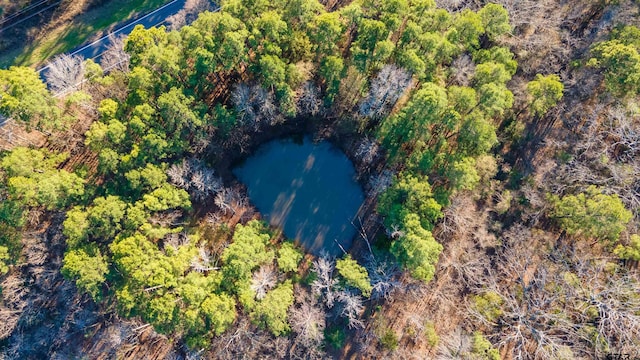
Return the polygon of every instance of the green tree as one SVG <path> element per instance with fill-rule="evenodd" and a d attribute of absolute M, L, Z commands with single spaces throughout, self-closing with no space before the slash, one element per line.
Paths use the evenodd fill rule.
<path fill-rule="evenodd" d="M 447 178 L 451 184 L 451 188 L 455 190 L 471 190 L 475 188 L 480 181 L 480 177 L 476 170 L 476 162 L 474 158 L 466 157 L 456 162 L 448 169 Z"/>
<path fill-rule="evenodd" d="M 316 61 L 320 59 L 321 56 L 331 56 L 337 53 L 339 41 L 343 34 L 343 26 L 340 20 L 340 16 L 338 12 L 326 12 L 316 16 L 311 25 L 309 32 L 309 37 L 313 43 L 316 56 Z"/>
<path fill-rule="evenodd" d="M 265 88 L 274 89 L 281 84 L 285 82 L 286 68 L 286 63 L 276 56 L 268 55 L 264 55 L 259 59 L 260 76 L 262 80 L 262 84 Z"/>
<path fill-rule="evenodd" d="M 640 235 L 632 234 L 630 240 L 629 245 L 625 246 L 621 244 L 616 246 L 613 253 L 621 259 L 628 260 L 636 261 L 640 261 Z"/>
<path fill-rule="evenodd" d="M 344 67 L 343 59 L 341 57 L 333 56 L 328 56 L 322 59 L 319 71 L 319 74 L 325 83 L 328 102 L 332 103 L 339 90 L 343 71 Z"/>
<path fill-rule="evenodd" d="M 527 84 L 527 92 L 529 96 L 529 111 L 536 116 L 542 116 L 547 113 L 547 111 L 556 105 L 563 95 L 564 87 L 558 75 L 553 75 L 543 76 L 537 73 L 535 80 L 533 80 Z"/>
<path fill-rule="evenodd" d="M 84 180 L 77 175 L 63 170 L 58 170 L 57 166 L 68 156 L 64 154 L 46 154 L 44 151 L 19 147 L 12 150 L 0 163 L 0 168 L 4 170 L 8 176 L 7 185 L 11 197 L 26 206 L 43 206 L 50 210 L 65 207 L 73 200 L 84 194 Z"/>
<path fill-rule="evenodd" d="M 389 151 L 391 159 L 410 154 L 401 154 L 401 152 L 409 151 L 417 145 L 424 144 L 429 140 L 431 133 L 432 125 L 440 122 L 448 106 L 448 102 L 446 90 L 440 86 L 431 82 L 427 82 L 414 94 L 410 102 L 403 108 L 399 114 L 393 115 L 384 120 L 380 128 L 379 134 L 383 144 Z"/>
<path fill-rule="evenodd" d="M 587 188 L 585 192 L 575 195 L 566 195 L 560 199 L 558 196 L 551 196 L 550 198 L 553 208 L 550 215 L 557 221 L 561 228 L 569 234 L 574 235 L 601 240 L 608 240 L 613 241 L 617 240 L 619 236 L 633 216 L 631 212 L 625 208 L 623 203 L 616 194 L 608 195 L 603 194 L 600 189 L 592 185 Z"/>
<path fill-rule="evenodd" d="M 0 69 L 0 116 L 9 117 L 28 125 L 46 129 L 50 129 L 56 127 L 58 119 L 58 112 L 51 95 L 37 72 L 31 68 L 25 67 L 15 67 L 13 66 L 8 69 Z"/>
<path fill-rule="evenodd" d="M 264 299 L 256 303 L 254 308 L 250 314 L 251 319 L 260 326 L 270 331 L 273 335 L 278 336 L 283 335 L 289 332 L 290 327 L 287 321 L 287 311 L 294 301 L 293 286 L 290 281 L 286 281 L 267 293 Z"/>
<path fill-rule="evenodd" d="M 336 261 L 336 269 L 347 285 L 359 289 L 365 297 L 370 297 L 373 289 L 366 268 L 358 264 L 350 255 L 346 255 L 344 258 Z"/>
<path fill-rule="evenodd" d="M 503 64 L 494 62 L 486 62 L 486 63 L 477 64 L 474 79 L 476 86 L 481 86 L 485 84 L 493 83 L 498 84 L 505 84 L 511 79 L 511 75 Z"/>
<path fill-rule="evenodd" d="M 640 93 L 640 56 L 635 46 L 622 43 L 616 39 L 611 40 L 598 43 L 591 48 L 594 57 L 589 61 L 589 65 L 598 67 L 604 69 L 605 77 L 605 82 L 607 89 L 615 95 L 621 96 L 634 95 Z"/>
<path fill-rule="evenodd" d="M 472 348 L 471 350 L 472 354 L 476 355 L 478 360 L 499 360 L 501 359 L 499 351 L 493 347 L 491 343 L 479 332 L 474 332 L 472 339 Z"/>
<path fill-rule="evenodd" d="M 127 204 L 117 196 L 110 195 L 106 197 L 99 197 L 94 200 L 92 205 L 87 211 L 87 219 L 89 223 L 88 230 L 89 234 L 94 238 L 104 241 L 113 239 L 122 229 L 122 221 L 124 217 Z"/>
<path fill-rule="evenodd" d="M 286 272 L 293 272 L 298 269 L 298 265 L 303 256 L 303 254 L 290 242 L 283 242 L 277 252 L 278 253 L 277 260 L 278 267 L 281 271 Z"/>
<path fill-rule="evenodd" d="M 510 75 L 512 76 L 516 73 L 517 67 L 517 62 L 514 58 L 514 54 L 506 47 L 500 47 L 496 46 L 488 49 L 481 49 L 473 53 L 473 61 L 477 64 L 492 62 L 502 64 Z"/>
<path fill-rule="evenodd" d="M 374 54 L 379 43 L 386 40 L 389 35 L 389 32 L 383 22 L 376 20 L 366 18 L 361 20 L 358 26 L 358 37 L 351 47 L 352 51 L 353 61 L 356 67 L 363 73 L 367 73 Z"/>
<path fill-rule="evenodd" d="M 231 296 L 224 294 L 212 294 L 208 295 L 201 305 L 201 312 L 206 317 L 208 326 L 215 335 L 221 335 L 230 325 L 234 323 L 236 316 L 235 301 Z"/>
<path fill-rule="evenodd" d="M 478 90 L 479 98 L 478 102 L 481 109 L 490 117 L 501 117 L 507 109 L 511 108 L 513 104 L 513 93 L 506 88 L 506 86 L 493 83 L 483 84 Z"/>
<path fill-rule="evenodd" d="M 108 271 L 108 266 L 105 259 L 96 247 L 92 247 L 87 249 L 77 249 L 66 252 L 64 258 L 64 264 L 60 272 L 68 279 L 75 279 L 76 285 L 80 291 L 87 292 L 95 301 L 100 298 L 102 290 L 102 286 L 105 281 L 105 275 Z"/>
<path fill-rule="evenodd" d="M 432 190 L 427 178 L 407 173 L 401 173 L 394 181 L 392 185 L 382 194 L 379 200 L 378 210 L 385 218 L 385 224 L 389 227 L 396 225 L 400 225 L 408 214 L 416 214 L 420 220 L 421 226 L 427 229 L 432 229 L 435 223 L 442 215 L 441 206 L 433 197 Z"/>
<path fill-rule="evenodd" d="M 9 269 L 9 266 L 8 266 L 10 258 L 11 258 L 9 254 L 9 249 L 5 246 L 0 245 L 0 276 L 1 276 L 7 273 Z"/>
<path fill-rule="evenodd" d="M 494 41 L 500 36 L 510 32 L 512 30 L 509 21 L 508 11 L 501 5 L 493 3 L 489 3 L 479 10 L 478 14 L 482 20 L 482 23 L 489 38 Z"/>
<path fill-rule="evenodd" d="M 268 249 L 270 237 L 262 223 L 256 220 L 252 220 L 246 225 L 238 224 L 235 229 L 233 237 L 233 241 L 223 252 L 221 258 L 224 263 L 222 270 L 227 286 L 232 289 L 236 287 L 234 284 L 240 281 L 245 281 L 249 279 L 251 275 L 251 271 L 261 265 L 273 260 L 274 256 L 273 251 Z"/>
<path fill-rule="evenodd" d="M 400 228 L 402 233 L 400 237 L 392 243 L 391 252 L 403 267 L 410 271 L 411 275 L 416 279 L 428 282 L 432 279 L 435 273 L 435 267 L 439 256 L 443 248 L 433 237 L 430 231 L 426 230 L 421 226 L 419 216 L 415 214 L 407 214 L 404 218 Z"/>
<path fill-rule="evenodd" d="M 479 47 L 479 37 L 484 34 L 485 31 L 482 20 L 480 15 L 468 9 L 466 9 L 456 15 L 453 28 L 448 32 L 448 38 L 452 43 L 461 44 L 466 49 L 472 50 Z"/>

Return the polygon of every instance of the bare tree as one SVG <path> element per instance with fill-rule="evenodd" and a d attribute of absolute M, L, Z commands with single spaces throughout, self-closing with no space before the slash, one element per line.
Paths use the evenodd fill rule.
<path fill-rule="evenodd" d="M 320 347 L 324 339 L 324 334 L 326 313 L 317 303 L 312 296 L 304 296 L 302 303 L 297 306 L 295 305 L 290 308 L 289 319 L 292 329 L 297 335 L 295 341 L 301 345 L 308 349 L 312 349 Z"/>
<path fill-rule="evenodd" d="M 207 0 L 187 0 L 185 4 L 181 10 L 177 13 L 167 18 L 167 22 L 169 30 L 177 30 L 186 25 L 192 22 L 197 16 L 201 12 L 213 9 L 211 6 L 211 1 Z"/>
<path fill-rule="evenodd" d="M 470 55 L 465 53 L 456 58 L 452 63 L 451 68 L 451 78 L 454 85 L 463 86 L 469 86 L 475 74 L 475 65 Z"/>
<path fill-rule="evenodd" d="M 374 139 L 369 137 L 364 137 L 360 142 L 355 153 L 356 158 L 358 158 L 364 165 L 369 166 L 374 161 L 379 154 L 379 150 L 380 150 L 378 142 Z"/>
<path fill-rule="evenodd" d="M 273 92 L 265 90 L 259 85 L 250 86 L 246 84 L 239 84 L 233 90 L 231 94 L 231 99 L 239 115 L 238 120 L 242 125 L 257 131 L 265 125 L 275 125 L 284 119 L 278 112 Z"/>
<path fill-rule="evenodd" d="M 106 51 L 102 55 L 100 59 L 100 63 L 104 71 L 107 72 L 114 71 L 129 72 L 130 55 L 124 50 L 124 37 L 111 34 L 109 37 L 109 45 Z"/>
<path fill-rule="evenodd" d="M 316 273 L 317 277 L 313 282 L 311 286 L 314 293 L 319 296 L 324 296 L 325 305 L 331 309 L 334 305 L 336 295 L 334 289 L 338 282 L 337 280 L 333 278 L 333 272 L 335 268 L 335 260 L 327 255 L 325 254 L 319 257 L 313 262 L 312 267 L 313 271 Z"/>
<path fill-rule="evenodd" d="M 372 176 L 369 181 L 369 190 L 372 196 L 376 196 L 382 193 L 392 184 L 393 178 L 393 172 L 389 170 L 383 170 L 380 174 Z"/>
<path fill-rule="evenodd" d="M 362 296 L 352 291 L 342 290 L 336 293 L 336 298 L 339 304 L 337 308 L 340 316 L 345 318 L 347 320 L 349 328 L 364 328 L 364 323 L 360 317 L 360 314 L 364 311 L 363 300 Z"/>
<path fill-rule="evenodd" d="M 85 69 L 84 62 L 84 58 L 78 55 L 73 55 L 64 54 L 54 57 L 53 59 L 49 64 L 45 73 L 46 80 L 52 90 L 57 93 L 61 93 L 71 91 L 77 89 L 84 79 Z"/>
<path fill-rule="evenodd" d="M 372 82 L 370 88 L 368 95 L 360 105 L 359 113 L 363 116 L 377 118 L 385 116 L 392 108 L 411 83 L 412 78 L 410 73 L 404 69 L 398 67 L 394 65 L 388 64 L 383 67 Z"/>
<path fill-rule="evenodd" d="M 212 265 L 213 259 L 211 252 L 207 249 L 201 246 L 198 250 L 198 254 L 191 261 L 191 268 L 195 271 L 202 273 L 218 269 Z"/>
<path fill-rule="evenodd" d="M 392 296 L 402 285 L 398 277 L 401 273 L 397 266 L 397 262 L 381 256 L 375 257 L 370 253 L 367 257 L 365 264 L 372 286 L 373 286 L 371 298 L 374 299 L 381 299 L 390 300 Z"/>
<path fill-rule="evenodd" d="M 250 288 L 255 292 L 257 300 L 262 300 L 266 295 L 268 291 L 275 287 L 277 280 L 277 273 L 275 269 L 272 264 L 261 266 L 254 274 L 253 272 Z"/>
<path fill-rule="evenodd" d="M 299 91 L 299 95 L 297 99 L 297 103 L 298 111 L 300 115 L 309 115 L 314 116 L 318 114 L 321 108 L 322 102 L 319 89 L 312 81 L 306 81 L 301 87 Z"/>
<path fill-rule="evenodd" d="M 198 159 L 193 158 L 174 164 L 168 168 L 166 172 L 171 183 L 190 192 L 193 197 L 202 201 L 222 190 L 222 180 L 214 174 L 214 170 L 208 167 Z"/>

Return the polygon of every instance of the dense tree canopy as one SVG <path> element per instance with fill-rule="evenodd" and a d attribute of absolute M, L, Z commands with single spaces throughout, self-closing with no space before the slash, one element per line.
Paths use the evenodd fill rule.
<path fill-rule="evenodd" d="M 244 341 L 248 329 L 285 337 L 292 334 L 313 334 L 291 348 L 312 357 L 320 347 L 325 318 L 330 323 L 327 338 L 341 340 L 342 331 L 334 328 L 362 328 L 355 334 L 374 343 L 415 342 L 419 347 L 428 330 L 436 335 L 433 323 L 409 316 L 413 322 L 399 337 L 391 325 L 380 336 L 369 328 L 384 327 L 383 308 L 369 305 L 393 296 L 397 286 L 434 280 L 443 246 L 435 238 L 450 240 L 452 251 L 447 253 L 447 275 L 464 283 L 463 293 L 473 295 L 470 309 L 482 320 L 484 332 L 500 321 L 510 324 L 537 316 L 533 309 L 545 302 L 534 297 L 535 292 L 563 286 L 566 279 L 540 284 L 528 278 L 538 265 L 507 264 L 498 270 L 506 272 L 522 268 L 527 274 L 507 274 L 521 282 L 509 297 L 485 286 L 498 287 L 497 282 L 482 282 L 494 269 L 466 258 L 478 255 L 472 251 L 486 251 L 494 262 L 518 257 L 501 252 L 512 239 L 493 235 L 517 219 L 525 203 L 535 207 L 536 198 L 527 193 L 511 198 L 511 186 L 536 181 L 523 167 L 531 165 L 522 153 L 510 152 L 513 145 L 503 129 L 524 124 L 525 120 L 545 121 L 545 115 L 563 100 L 564 86 L 558 75 L 540 69 L 519 68 L 518 62 L 529 55 L 514 46 L 511 35 L 531 26 L 531 38 L 540 35 L 534 25 L 512 27 L 503 5 L 489 3 L 481 7 L 448 2 L 451 12 L 437 7 L 434 0 L 362 0 L 330 4 L 330 12 L 318 0 L 221 0 L 221 11 L 202 12 L 194 22 L 170 31 L 163 27 L 146 29 L 138 25 L 123 42 L 127 67 L 104 70 L 91 61 L 83 64 L 91 105 L 83 106 L 84 144 L 69 155 L 44 149 L 15 148 L 0 157 L 0 275 L 9 272 L 21 254 L 18 245 L 27 215 L 61 219 L 66 248 L 60 272 L 96 301 L 113 304 L 119 315 L 141 319 L 188 350 L 208 349 L 213 338 L 240 323 L 226 342 Z M 364 221 L 377 224 L 371 240 L 368 228 L 360 229 L 366 247 L 338 259 L 304 253 L 264 222 L 243 196 L 245 191 L 231 180 L 230 165 L 260 142 L 283 133 L 317 129 L 350 150 L 374 213 Z M 532 224 L 548 217 L 575 239 L 605 239 L 608 259 L 622 264 L 640 259 L 638 236 L 624 231 L 634 215 L 624 206 L 633 201 L 597 187 L 588 187 L 583 193 L 549 196 L 550 206 L 523 220 Z M 0 114 L 31 126 L 51 130 L 67 119 L 35 71 L 16 67 L 0 71 Z M 607 89 L 619 98 L 640 93 L 640 32 L 636 28 L 618 27 L 609 39 L 592 46 L 590 65 L 602 70 Z M 479 331 L 464 339 L 465 357 L 499 359 L 499 351 Z M 623 136 L 613 130 L 606 134 L 621 140 L 609 150 L 635 157 L 633 124 L 621 128 L 633 139 L 623 144 Z M 608 168 L 604 157 L 600 161 L 604 173 L 620 176 L 634 166 Z M 458 243 L 458 233 L 479 231 L 473 236 L 473 248 Z M 527 316 L 505 310 L 525 300 Z M 487 207 L 486 218 L 473 219 L 473 206 Z M 96 160 L 92 166 L 77 166 L 79 155 Z M 561 294 L 567 308 L 576 296 Z M 568 319 L 546 321 L 560 328 Z M 593 335 L 581 332 L 580 345 Z M 46 144 L 50 148 L 67 148 L 65 144 Z M 526 260 L 546 262 L 544 255 Z M 513 93 L 513 84 L 527 84 Z M 374 326 L 362 326 L 369 316 Z M 493 326 L 507 332 L 508 324 Z M 599 304 L 601 310 L 618 304 Z M 603 315 L 588 322 L 605 321 Z"/>

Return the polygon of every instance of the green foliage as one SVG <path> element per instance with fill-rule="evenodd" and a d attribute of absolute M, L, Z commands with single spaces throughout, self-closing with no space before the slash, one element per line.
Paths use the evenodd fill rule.
<path fill-rule="evenodd" d="M 334 349 L 340 349 L 344 346 L 346 339 L 346 335 L 344 327 L 330 327 L 325 330 L 325 340 L 328 344 L 328 345 Z"/>
<path fill-rule="evenodd" d="M 360 290 L 365 297 L 370 297 L 373 288 L 371 284 L 367 270 L 356 262 L 350 255 L 346 255 L 343 259 L 339 259 L 336 263 L 336 268 L 341 277 L 345 280 L 346 285 L 354 287 Z"/>
<path fill-rule="evenodd" d="M 22 122 L 30 126 L 46 129 L 50 129 L 58 126 L 58 112 L 51 95 L 47 90 L 45 85 L 37 72 L 31 68 L 25 67 L 15 67 L 13 66 L 8 69 L 0 69 L 0 115 L 13 118 L 14 120 Z"/>
<path fill-rule="evenodd" d="M 513 104 L 513 93 L 504 86 L 494 83 L 488 83 L 481 86 L 478 90 L 480 108 L 490 117 L 501 117 L 507 109 L 511 108 Z"/>
<path fill-rule="evenodd" d="M 621 245 L 617 245 L 613 252 L 617 256 L 621 259 L 628 260 L 636 261 L 640 261 L 640 235 L 634 234 L 630 236 L 631 238 L 628 246 Z"/>
<path fill-rule="evenodd" d="M 286 272 L 294 272 L 298 269 L 298 265 L 302 258 L 303 258 L 303 254 L 290 242 L 283 242 L 277 252 L 277 261 L 278 267 L 281 271 Z"/>
<path fill-rule="evenodd" d="M 451 193 L 470 188 L 495 175 L 495 159 L 488 154 L 497 141 L 494 120 L 506 115 L 514 100 L 505 84 L 518 68 L 509 49 L 489 46 L 510 29 L 505 8 L 491 3 L 477 12 L 465 10 L 452 15 L 429 0 L 359 0 L 330 13 L 316 0 L 266 1 L 228 0 L 219 13 L 203 12 L 193 23 L 169 33 L 163 27 L 146 29 L 138 25 L 125 41 L 125 50 L 131 57 L 127 74 L 114 71 L 105 77 L 98 64 L 86 63 L 93 82 L 107 96 L 97 108 L 98 119 L 87 130 L 85 144 L 98 155 L 100 177 L 105 184 L 85 192 L 83 178 L 59 169 L 66 155 L 46 155 L 43 151 L 18 148 L 0 160 L 6 180 L 0 187 L 0 272 L 16 257 L 25 207 L 42 206 L 51 210 L 69 208 L 62 229 L 68 243 L 62 273 L 97 300 L 107 287 L 121 316 L 137 316 L 153 325 L 158 332 L 181 334 L 189 348 L 208 348 L 211 337 L 220 335 L 235 321 L 237 300 L 256 324 L 276 335 L 288 334 L 287 311 L 294 301 L 291 280 L 284 281 L 258 301 L 251 287 L 252 271 L 275 260 L 285 277 L 296 271 L 303 256 L 291 243 L 283 243 L 276 251 L 267 228 L 257 220 L 236 227 L 232 243 L 220 254 L 221 271 L 191 272 L 191 262 L 200 260 L 194 238 L 177 245 L 168 237 L 187 228 L 162 226 L 158 220 L 172 209 L 188 210 L 192 206 L 187 192 L 167 183 L 166 170 L 174 163 L 203 152 L 210 140 L 215 153 L 221 144 L 235 146 L 238 121 L 219 85 L 233 78 L 261 86 L 278 101 L 263 104 L 278 123 L 296 117 L 302 87 L 308 79 L 333 110 L 345 117 L 356 108 L 369 84 L 373 92 L 377 88 L 367 77 L 390 63 L 407 69 L 422 87 L 407 92 L 408 104 L 387 118 L 361 124 L 358 131 L 377 131 L 394 167 L 403 170 L 380 198 L 379 210 L 394 235 L 390 250 L 402 266 L 416 278 L 428 282 L 433 276 L 441 247 L 430 233 Z M 35 72 L 25 68 L 0 69 L 0 113 L 33 126 L 52 127 L 59 123 L 56 106 Z M 357 287 L 366 297 L 372 292 L 367 270 L 348 256 L 335 264 L 345 286 Z M 477 66 L 473 87 L 451 86 L 450 63 L 464 53 L 471 53 Z M 335 347 L 344 346 L 344 329 L 327 330 L 326 340 Z M 382 345 L 394 350 L 400 340 L 390 330 L 382 336 Z M 635 46 L 633 31 L 617 35 L 627 46 Z M 198 246 L 213 245 L 202 241 Z"/>
<path fill-rule="evenodd" d="M 1 246 L 0 244 L 0 276 L 5 274 L 8 272 L 9 268 L 9 261 L 11 257 L 10 258 L 9 249 L 5 246 Z"/>
<path fill-rule="evenodd" d="M 57 155 L 53 154 L 45 156 L 45 151 L 18 147 L 10 152 L 0 163 L 0 167 L 5 171 L 8 177 L 7 182 L 9 192 L 13 199 L 26 206 L 43 206 L 50 210 L 64 207 L 84 194 L 84 180 L 75 174 L 62 170 L 58 170 L 57 166 L 66 159 L 66 154 Z"/>
<path fill-rule="evenodd" d="M 384 348 L 388 350 L 392 351 L 396 350 L 399 344 L 399 340 L 398 337 L 392 329 L 386 329 L 381 338 L 380 337 L 380 342 L 383 347 Z"/>
<path fill-rule="evenodd" d="M 491 343 L 479 332 L 474 332 L 472 339 L 472 354 L 476 356 L 477 359 L 488 360 L 499 360 L 501 359 L 499 351 L 497 349 L 493 348 Z"/>
<path fill-rule="evenodd" d="M 569 234 L 593 239 L 615 241 L 626 227 L 626 225 L 632 218 L 632 213 L 625 208 L 623 203 L 617 195 L 605 195 L 598 187 L 591 185 L 585 192 L 575 195 L 567 195 L 561 198 L 557 196 L 551 196 L 550 200 L 553 205 L 550 215 L 555 219 L 562 229 Z"/>
<path fill-rule="evenodd" d="M 344 68 L 344 64 L 342 58 L 334 56 L 328 56 L 322 59 L 319 71 L 320 76 L 324 79 L 327 90 L 327 98 L 330 104 L 332 103 L 339 90 L 340 82 L 342 77 L 342 73 Z"/>
<path fill-rule="evenodd" d="M 76 285 L 80 291 L 88 293 L 95 301 L 100 298 L 102 286 L 105 281 L 105 275 L 108 271 L 108 266 L 105 259 L 97 248 L 92 247 L 87 249 L 80 249 L 68 251 L 64 257 L 64 264 L 61 271 L 64 276 L 69 279 L 75 279 Z"/>
<path fill-rule="evenodd" d="M 537 73 L 535 80 L 533 80 L 527 84 L 527 91 L 529 95 L 529 110 L 536 116 L 543 116 L 550 109 L 556 105 L 558 101 L 562 98 L 564 87 L 558 75 L 553 75 L 543 76 Z"/>
<path fill-rule="evenodd" d="M 108 195 L 110 196 L 96 198 L 93 202 L 92 206 L 87 210 L 88 232 L 93 238 L 101 240 L 109 240 L 114 238 L 122 229 L 122 221 L 124 217 L 127 204 L 117 196 Z M 78 216 L 75 220 L 79 220 Z"/>
<path fill-rule="evenodd" d="M 618 96 L 624 96 L 638 94 L 640 91 L 640 55 L 638 52 L 638 37 L 632 34 L 637 33 L 634 27 L 625 27 L 622 31 L 613 32 L 611 40 L 600 42 L 594 45 L 591 50 L 594 57 L 589 61 L 589 65 L 598 67 L 604 69 L 605 75 L 605 83 L 609 91 Z"/>
<path fill-rule="evenodd" d="M 475 63 L 480 64 L 484 63 L 491 62 L 502 64 L 508 73 L 512 76 L 516 73 L 517 67 L 517 62 L 514 58 L 514 54 L 508 48 L 504 47 L 496 47 L 498 46 L 487 49 L 480 49 L 473 53 L 473 59 Z"/>
<path fill-rule="evenodd" d="M 477 12 L 480 17 L 484 28 L 489 38 L 494 41 L 499 37 L 511 31 L 511 26 L 509 23 L 509 16 L 507 10 L 501 5 L 493 3 L 489 3 Z"/>
<path fill-rule="evenodd" d="M 437 263 L 439 255 L 443 248 L 433 237 L 430 231 L 426 230 L 421 226 L 419 216 L 415 214 L 407 214 L 404 218 L 401 227 L 403 233 L 400 237 L 392 243 L 391 252 L 406 269 L 410 271 L 412 276 L 417 279 L 428 283 L 433 277 L 435 273 L 435 264 Z"/>
<path fill-rule="evenodd" d="M 438 345 L 440 339 L 435 329 L 433 322 L 428 321 L 430 322 L 425 323 L 424 335 L 428 345 L 432 348 L 436 348 Z"/>
<path fill-rule="evenodd" d="M 494 322 L 502 315 L 502 308 L 503 300 L 500 295 L 492 291 L 488 291 L 481 294 L 472 297 L 472 305 L 475 311 L 476 311 L 482 316 L 489 321 Z"/>
<path fill-rule="evenodd" d="M 338 43 L 344 32 L 343 26 L 340 20 L 339 12 L 328 12 L 318 15 L 312 22 L 309 37 L 313 42 L 317 59 L 324 55 L 325 56 L 330 56 L 334 54 L 338 51 Z"/>
<path fill-rule="evenodd" d="M 412 213 L 419 215 L 421 226 L 427 230 L 431 230 L 438 219 L 442 217 L 441 206 L 433 197 L 430 185 L 427 178 L 413 175 L 408 173 L 401 173 L 394 181 L 393 183 L 381 196 L 378 203 L 378 212 L 385 217 L 385 224 L 388 226 L 399 225 L 407 215 Z"/>
<path fill-rule="evenodd" d="M 247 225 L 237 224 L 233 237 L 233 242 L 223 252 L 221 258 L 224 263 L 222 270 L 224 276 L 225 282 L 230 282 L 226 285 L 232 290 L 239 282 L 250 280 L 252 270 L 263 264 L 272 261 L 274 257 L 273 251 L 268 249 L 270 237 L 262 223 L 256 220 L 251 220 Z"/>
<path fill-rule="evenodd" d="M 289 280 L 284 283 L 280 284 L 266 294 L 265 298 L 256 303 L 250 316 L 254 322 L 270 331 L 273 335 L 278 336 L 283 335 L 289 332 L 290 327 L 287 321 L 287 311 L 294 301 L 293 290 L 293 285 Z"/>
<path fill-rule="evenodd" d="M 225 294 L 215 295 L 217 294 L 211 294 L 201 303 L 201 312 L 207 318 L 208 325 L 216 336 L 221 334 L 234 322 L 236 317 L 235 302 L 233 298 Z"/>
<path fill-rule="evenodd" d="M 489 83 L 504 84 L 510 80 L 512 75 L 506 68 L 504 64 L 491 61 L 483 63 L 477 65 L 474 80 L 477 86 L 481 86 Z"/>
<path fill-rule="evenodd" d="M 479 37 L 484 34 L 485 31 L 482 20 L 480 15 L 468 9 L 466 9 L 456 15 L 453 28 L 448 32 L 448 39 L 453 43 L 459 43 L 466 49 L 476 49 L 479 45 Z"/>

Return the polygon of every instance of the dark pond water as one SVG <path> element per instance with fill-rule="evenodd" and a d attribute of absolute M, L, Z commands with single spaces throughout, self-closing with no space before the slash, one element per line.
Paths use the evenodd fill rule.
<path fill-rule="evenodd" d="M 281 227 L 288 238 L 294 239 L 309 252 L 318 255 L 323 249 L 331 255 L 340 255 L 342 252 L 336 242 L 340 243 L 345 249 L 349 248 L 356 231 L 352 221 L 364 200 L 362 189 L 356 181 L 354 167 L 345 154 L 328 142 L 313 143 L 310 138 L 299 139 L 281 139 L 272 141 L 260 147 L 257 152 L 232 171 L 247 186 L 250 199 L 272 225 Z"/>

